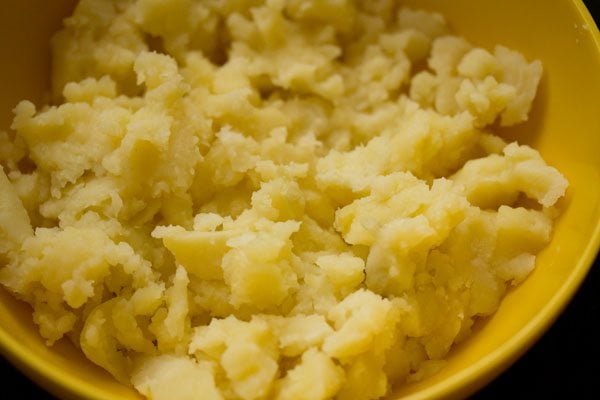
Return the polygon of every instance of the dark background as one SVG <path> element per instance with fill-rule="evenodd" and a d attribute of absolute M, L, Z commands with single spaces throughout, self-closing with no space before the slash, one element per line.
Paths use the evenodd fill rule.
<path fill-rule="evenodd" d="M 600 257 L 595 263 L 583 284 L 567 308 L 545 335 L 521 358 L 510 369 L 471 398 L 475 400 L 516 398 L 515 399 L 527 398 L 531 399 L 550 398 L 600 399 Z M 53 398 L 39 388 L 0 356 L 0 379 L 3 384 L 2 393 L 12 393 L 11 398 L 46 400 Z M 584 0 L 598 24 L 600 24 L 600 0 Z M 5 398 L 1 393 L 0 398 Z"/>

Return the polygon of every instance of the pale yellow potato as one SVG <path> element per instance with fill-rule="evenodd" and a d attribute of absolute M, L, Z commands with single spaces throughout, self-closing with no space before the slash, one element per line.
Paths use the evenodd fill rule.
<path fill-rule="evenodd" d="M 212 363 L 206 362 L 197 362 L 185 356 L 176 356 L 167 354 L 141 360 L 132 375 L 131 381 L 138 391 L 150 399 L 173 398 L 185 400 L 191 400 L 199 398 L 210 400 L 221 400 L 223 397 L 216 386 L 214 380 Z"/>
<path fill-rule="evenodd" d="M 20 248 L 21 243 L 33 235 L 28 215 L 20 200 L 16 191 L 7 177 L 1 165 L 0 167 L 0 254 L 5 255 L 16 251 Z"/>
<path fill-rule="evenodd" d="M 315 314 L 311 315 L 304 315 L 298 314 L 290 317 L 274 316 L 266 315 L 262 317 L 270 326 L 273 332 L 278 337 L 280 352 L 285 356 L 292 357 L 299 356 L 312 347 L 321 347 L 322 341 L 333 333 L 333 329 L 322 315 Z"/>
<path fill-rule="evenodd" d="M 276 394 L 275 398 L 279 400 L 284 400 L 288 399 L 299 400 L 303 399 L 310 400 L 329 399 L 338 392 L 343 381 L 344 376 L 344 372 L 342 368 L 334 363 L 329 357 L 315 348 L 312 348 L 303 353 L 300 363 L 287 373 L 287 374 L 279 383 L 281 388 Z"/>
<path fill-rule="evenodd" d="M 440 369 L 454 343 L 467 339 L 475 319 L 493 315 L 508 287 L 523 282 L 535 267 L 536 256 L 547 244 L 568 183 L 535 149 L 506 141 L 493 133 L 497 125 L 512 125 L 526 121 L 542 74 L 541 64 L 500 45 L 491 50 L 477 47 L 452 33 L 441 15 L 396 6 L 395 1 L 326 0 L 82 0 L 53 40 L 52 106 L 18 103 L 11 129 L 0 133 L 0 284 L 34 308 L 33 319 L 49 346 L 66 336 L 93 362 L 150 399 L 375 399 L 386 395 L 393 385 L 417 381 Z"/>

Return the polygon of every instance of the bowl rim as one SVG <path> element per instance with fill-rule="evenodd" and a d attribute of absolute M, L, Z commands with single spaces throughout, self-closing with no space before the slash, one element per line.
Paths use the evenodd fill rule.
<path fill-rule="evenodd" d="M 550 300 L 533 319 L 528 322 L 518 333 L 493 351 L 459 372 L 437 383 L 418 392 L 406 395 L 403 399 L 422 400 L 472 394 L 499 375 L 536 343 L 541 336 L 546 332 L 570 302 L 592 267 L 600 249 L 600 219 L 599 219 L 585 248 L 568 278 Z M 77 399 L 104 400 L 97 393 L 95 385 L 74 377 L 67 371 L 55 367 L 50 361 L 35 353 L 0 326 L 0 352 L 10 363 L 40 386 L 51 393 L 62 397 Z M 590 34 L 596 49 L 600 54 L 600 31 L 583 0 L 570 0 L 578 14 L 590 28 Z"/>
<path fill-rule="evenodd" d="M 0 353 L 15 367 L 35 383 L 50 393 L 61 398 L 75 399 L 102 400 L 97 394 L 94 385 L 82 380 L 75 378 L 67 371 L 56 367 L 50 362 L 31 350 L 2 328 L 0 331 Z"/>

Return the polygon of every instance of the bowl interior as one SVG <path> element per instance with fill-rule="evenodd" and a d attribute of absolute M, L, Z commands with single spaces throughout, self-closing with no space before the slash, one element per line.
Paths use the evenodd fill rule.
<path fill-rule="evenodd" d="M 539 256 L 536 269 L 524 283 L 509 292 L 494 316 L 478 324 L 476 333 L 452 351 L 445 368 L 439 373 L 419 383 L 403 387 L 391 397 L 435 398 L 441 396 L 461 397 L 470 394 L 502 371 L 537 339 L 562 310 L 584 277 L 596 254 L 600 241 L 600 157 L 596 154 L 600 146 L 600 35 L 581 0 L 529 0 L 479 1 L 403 0 L 404 4 L 443 12 L 454 31 L 476 44 L 490 48 L 499 43 L 521 51 L 529 59 L 542 59 L 545 73 L 530 121 L 515 128 L 503 130 L 502 134 L 507 138 L 532 145 L 539 150 L 547 161 L 565 174 L 570 183 L 569 191 L 562 204 L 563 214 L 557 222 L 552 243 Z M 50 349 L 45 346 L 32 322 L 31 309 L 0 289 L 0 351 L 47 389 L 63 398 L 126 399 L 139 398 L 134 391 L 116 382 L 106 373 L 86 360 L 76 348 L 64 340 Z M 10 111 L 19 99 L 28 98 L 42 105 L 49 74 L 49 38 L 72 9 L 74 0 L 56 0 L 49 2 L 27 1 L 5 3 L 0 18 L 0 55 L 6 62 L 0 63 L 0 129 L 8 128 L 12 119 Z"/>

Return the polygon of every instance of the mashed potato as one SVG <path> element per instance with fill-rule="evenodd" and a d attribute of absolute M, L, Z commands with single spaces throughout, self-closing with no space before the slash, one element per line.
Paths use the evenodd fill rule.
<path fill-rule="evenodd" d="M 466 339 L 475 319 L 493 314 L 508 286 L 519 283 L 533 270 L 537 253 L 550 241 L 556 201 L 564 194 L 568 182 L 533 149 L 493 135 L 493 129 L 526 121 L 542 72 L 541 64 L 505 47 L 481 49 L 450 33 L 442 16 L 400 7 L 392 1 L 82 0 L 53 41 L 52 104 L 39 108 L 25 100 L 16 107 L 12 130 L 0 134 L 0 283 L 33 306 L 33 318 L 49 346 L 66 336 L 92 361 L 151 399 L 375 399 L 387 394 L 392 384 L 417 380 L 439 368 L 453 343 Z"/>

